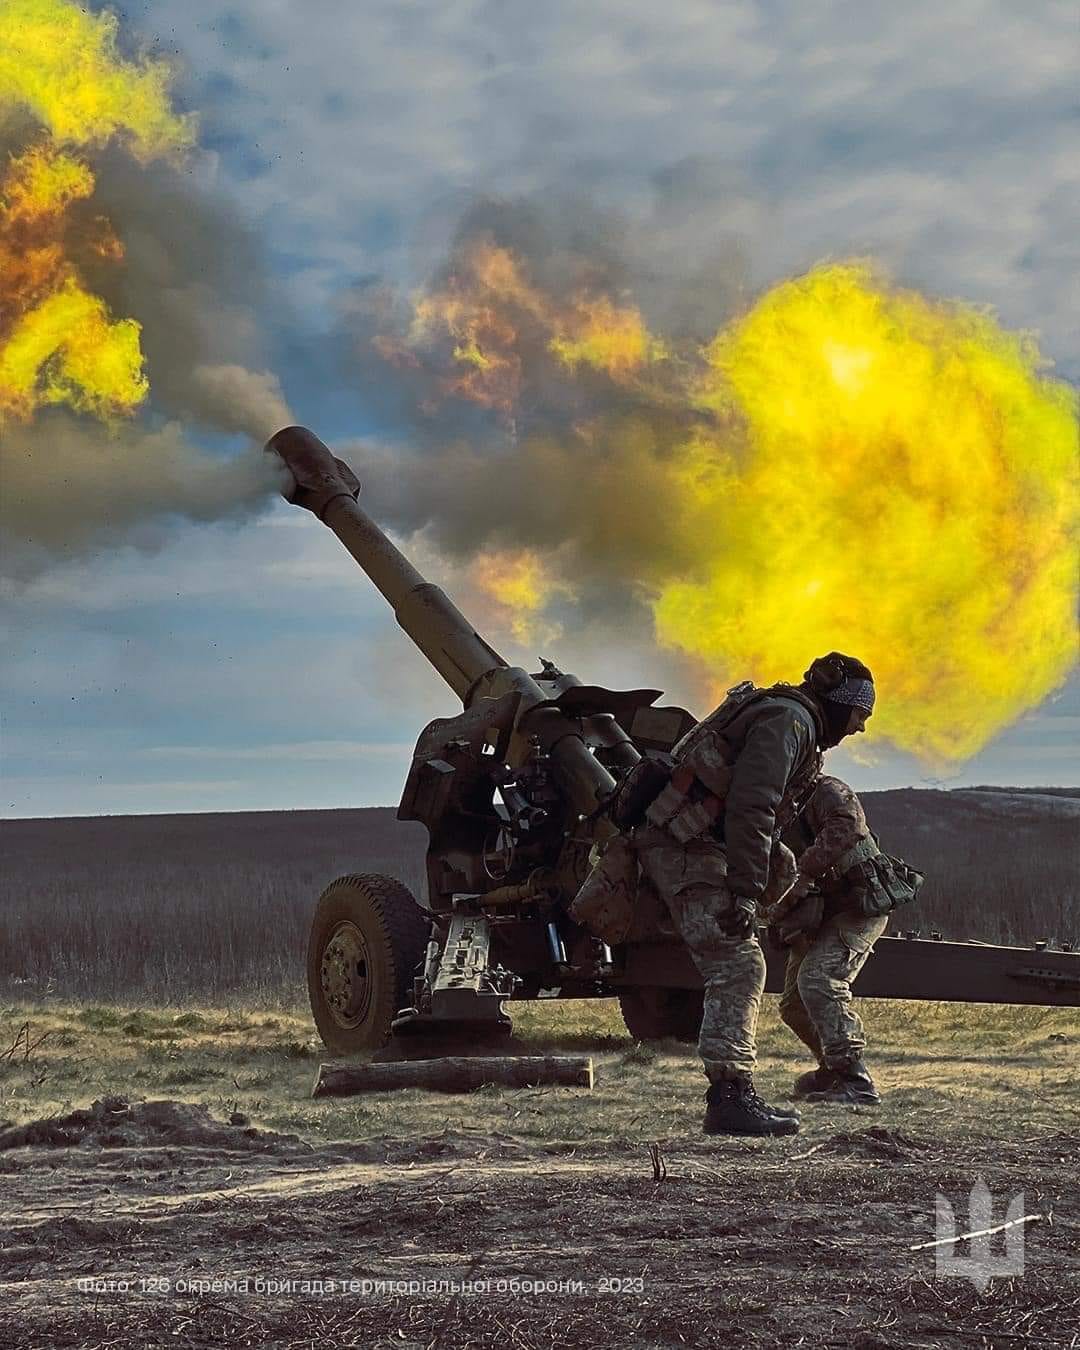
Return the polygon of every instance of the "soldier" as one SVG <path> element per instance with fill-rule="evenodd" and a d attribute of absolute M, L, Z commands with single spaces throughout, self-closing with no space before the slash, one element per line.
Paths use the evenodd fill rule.
<path fill-rule="evenodd" d="M 812 1051 L 819 1067 L 798 1077 L 793 1093 L 798 1098 L 876 1105 L 881 1099 L 863 1062 L 865 1039 L 863 1024 L 852 1006 L 851 986 L 887 925 L 887 915 L 865 916 L 857 907 L 855 885 L 844 876 L 877 850 L 856 792 L 836 777 L 821 776 L 803 811 L 784 836 L 799 858 L 794 885 L 770 913 L 770 931 L 789 952 L 779 1009 L 781 1018 Z"/>
<path fill-rule="evenodd" d="M 705 983 L 704 1010 L 698 1045 L 709 1081 L 703 1130 L 710 1134 L 789 1134 L 798 1131 L 798 1111 L 786 1112 L 767 1104 L 754 1092 L 755 1029 L 765 978 L 765 960 L 755 933 L 756 908 L 767 886 L 775 836 L 792 821 L 820 774 L 822 750 L 863 729 L 873 707 L 874 691 L 870 670 L 856 659 L 834 652 L 814 661 L 800 684 L 757 689 L 747 682 L 731 690 L 725 702 L 674 746 L 672 778 L 647 809 L 645 826 L 634 833 L 640 863 L 663 897 Z"/>

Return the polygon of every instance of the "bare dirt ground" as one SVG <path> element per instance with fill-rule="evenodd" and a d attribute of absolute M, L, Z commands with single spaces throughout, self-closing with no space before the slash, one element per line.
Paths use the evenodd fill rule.
<path fill-rule="evenodd" d="M 699 1133 L 701 1084 L 692 1050 L 672 1044 L 642 1049 L 618 1033 L 613 1013 L 591 1010 L 530 1009 L 518 1018 L 527 1038 L 595 1053 L 597 1089 L 489 1090 L 455 1099 L 412 1091 L 341 1104 L 303 1100 L 319 1051 L 291 1038 L 304 1019 L 227 1016 L 171 1016 L 67 1009 L 0 1008 L 0 1115 L 11 1122 L 0 1138 L 0 1346 L 761 1346 L 1080 1346 L 1080 1106 L 1076 1093 L 1076 1016 L 1068 1011 L 876 1008 L 879 1080 L 889 1097 L 878 1112 L 808 1105 L 799 1136 L 777 1141 L 705 1140 Z M 968 1192 L 984 1176 L 1003 1220 L 1006 1200 L 1023 1190 L 1025 1214 L 1053 1211 L 1053 1221 L 1027 1226 L 1023 1270 L 995 1276 L 986 1289 L 936 1271 L 934 1250 L 909 1250 L 935 1237 L 935 1193 L 950 1196 L 966 1229 Z M 799 1062 L 767 1014 L 761 1086 L 776 1095 Z M 26 1021 L 51 1034 L 32 1054 L 2 1054 Z M 106 1079 L 123 1091 L 90 1109 L 85 1089 Z M 657 1180 L 648 1144 L 659 1147 Z M 172 1038 L 154 1039 L 171 1021 Z"/>

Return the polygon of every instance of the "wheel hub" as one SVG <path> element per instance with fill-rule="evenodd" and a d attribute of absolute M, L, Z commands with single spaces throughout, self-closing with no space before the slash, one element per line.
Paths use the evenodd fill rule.
<path fill-rule="evenodd" d="M 363 935 L 357 926 L 349 921 L 343 921 L 335 927 L 323 951 L 320 970 L 322 991 L 328 1009 L 336 1022 L 343 1028 L 354 1028 L 363 1022 L 368 1014 L 372 997 L 371 967 L 367 945 Z"/>

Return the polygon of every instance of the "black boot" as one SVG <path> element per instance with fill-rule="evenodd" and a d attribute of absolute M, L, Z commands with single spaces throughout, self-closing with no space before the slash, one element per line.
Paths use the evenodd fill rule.
<path fill-rule="evenodd" d="M 805 1098 L 815 1092 L 826 1090 L 833 1082 L 833 1071 L 820 1064 L 815 1070 L 806 1072 L 797 1077 L 793 1085 L 792 1094 L 795 1099 Z"/>
<path fill-rule="evenodd" d="M 754 1092 L 752 1079 L 748 1076 L 711 1083 L 706 1094 L 706 1110 L 703 1125 L 703 1132 L 710 1135 L 722 1134 L 743 1135 L 784 1135 L 799 1132 L 799 1121 L 796 1115 L 778 1114 Z"/>
<path fill-rule="evenodd" d="M 828 1071 L 831 1080 L 818 1089 L 807 1094 L 809 1100 L 861 1105 L 879 1105 L 881 1099 L 871 1077 L 861 1059 L 854 1059 L 832 1066 Z"/>
<path fill-rule="evenodd" d="M 752 1095 L 761 1106 L 770 1114 L 777 1117 L 791 1119 L 797 1122 L 801 1120 L 801 1111 L 794 1107 L 783 1107 L 765 1102 L 752 1088 Z"/>

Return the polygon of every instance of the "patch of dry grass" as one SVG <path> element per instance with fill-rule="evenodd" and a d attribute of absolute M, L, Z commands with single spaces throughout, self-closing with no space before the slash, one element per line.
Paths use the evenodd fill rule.
<path fill-rule="evenodd" d="M 533 1003 L 513 1008 L 516 1034 L 528 1047 L 591 1054 L 598 1070 L 595 1090 L 485 1088 L 466 1097 L 407 1091 L 314 1102 L 309 1095 L 316 1064 L 331 1057 L 315 1036 L 307 1009 L 299 1004 L 277 1011 L 235 1005 L 184 1010 L 48 1002 L 0 1006 L 0 1119 L 20 1123 L 70 1110 L 108 1094 L 201 1102 L 222 1116 L 239 1109 L 258 1125 L 319 1140 L 396 1138 L 449 1131 L 506 1134 L 537 1144 L 586 1147 L 611 1141 L 640 1142 L 698 1133 L 704 1082 L 695 1049 L 671 1041 L 640 1047 L 628 1037 L 614 1000 Z M 803 1135 L 842 1129 L 845 1116 L 921 1135 L 999 1137 L 1034 1136 L 1080 1125 L 1080 1105 L 1075 1098 L 1080 1028 L 1075 1010 L 872 1001 L 861 1006 L 871 1045 L 870 1060 L 886 1101 L 876 1112 L 812 1105 L 804 1109 Z M 808 1065 L 768 997 L 759 1032 L 759 1090 L 786 1100 L 792 1076 Z"/>

